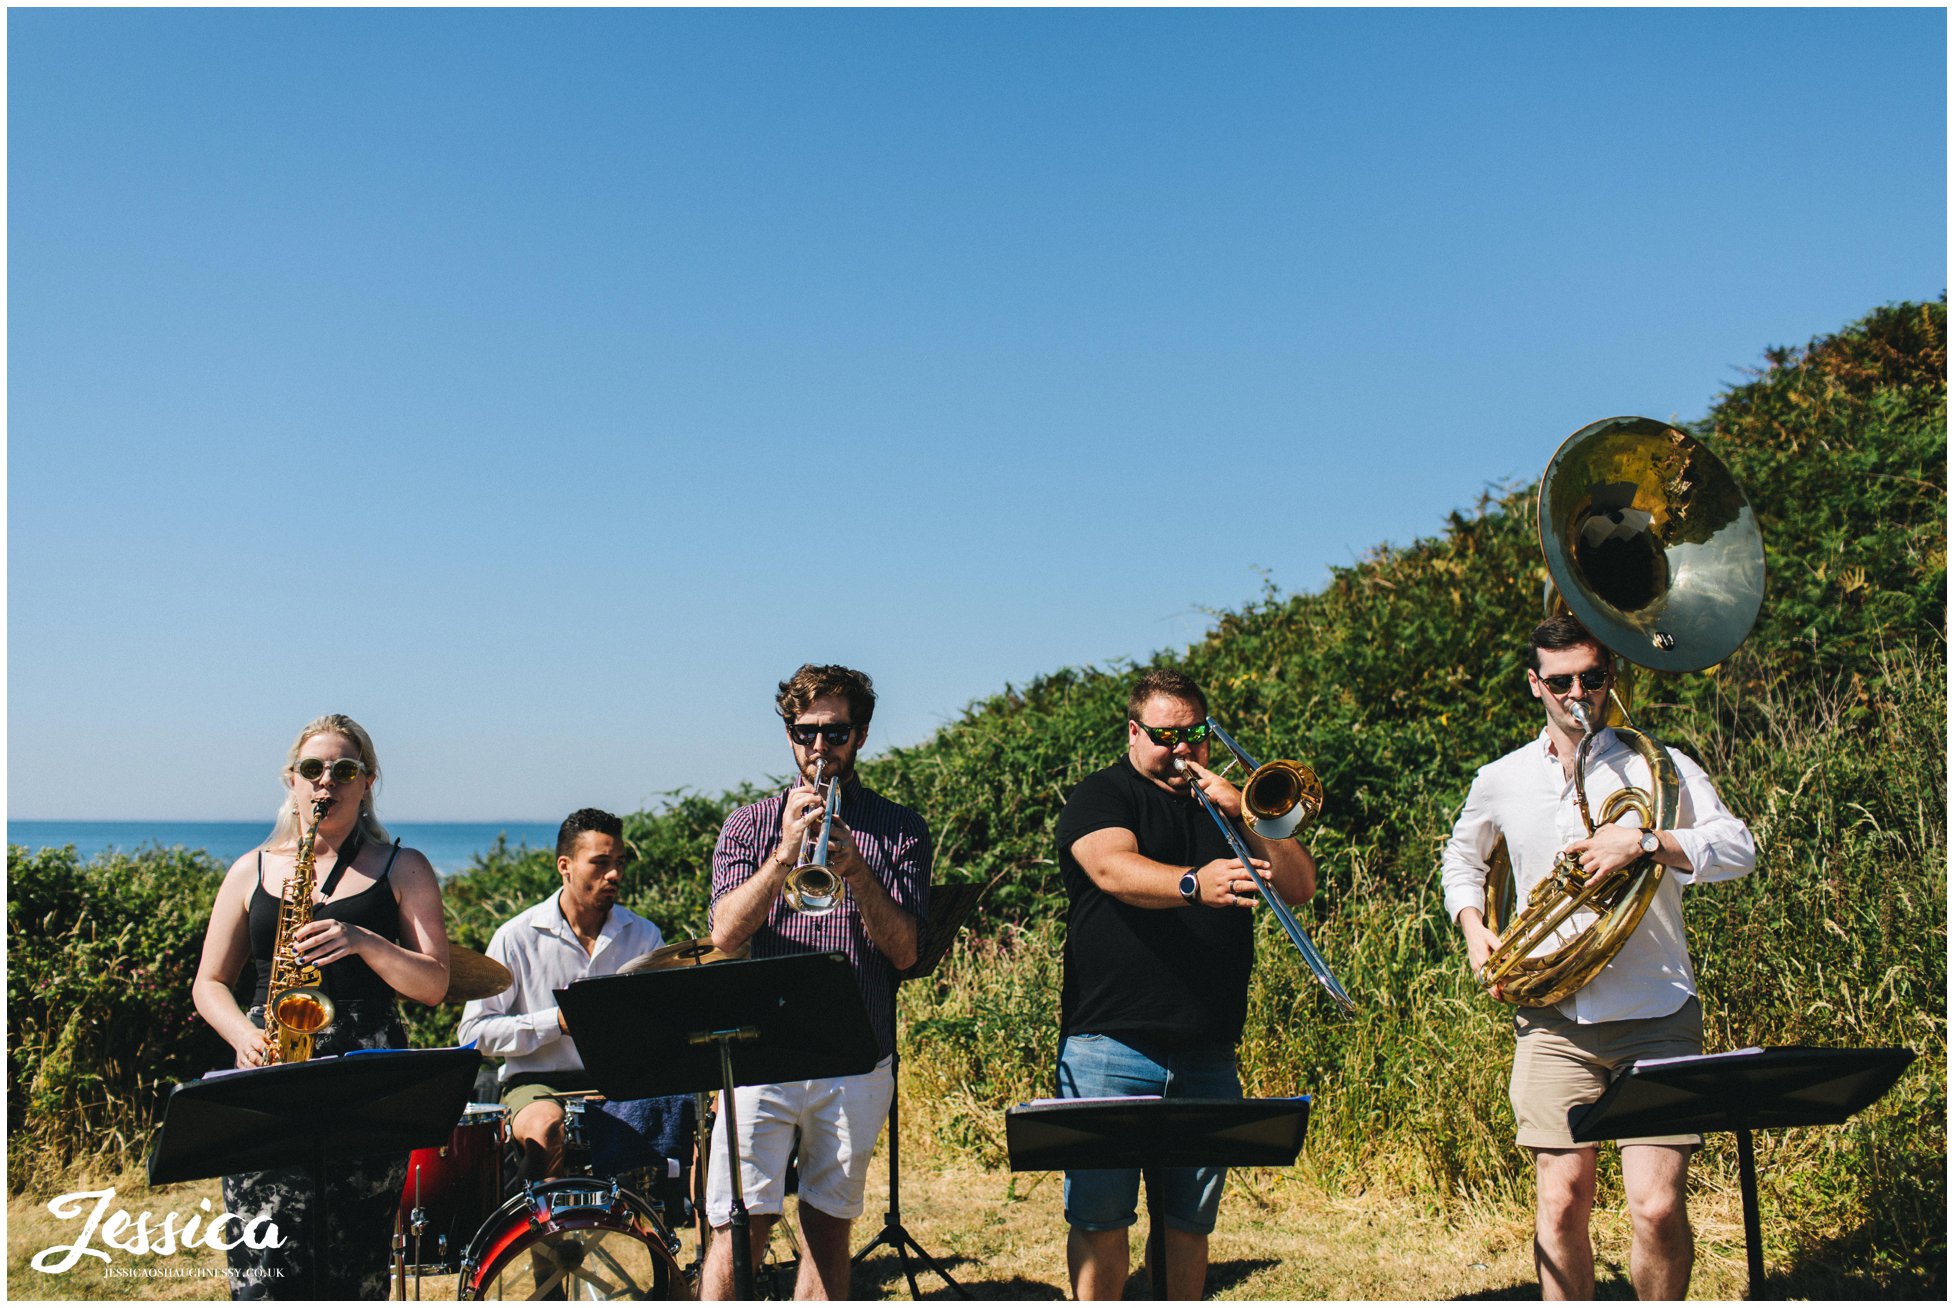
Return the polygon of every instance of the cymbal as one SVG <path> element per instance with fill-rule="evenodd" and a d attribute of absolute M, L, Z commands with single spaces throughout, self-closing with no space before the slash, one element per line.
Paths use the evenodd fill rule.
<path fill-rule="evenodd" d="M 709 937 L 671 943 L 631 960 L 618 970 L 620 976 L 680 966 L 701 965 L 747 958 L 750 953 L 750 941 L 731 953 L 717 949 Z"/>
<path fill-rule="evenodd" d="M 456 1003 L 493 997 L 513 985 L 513 976 L 505 966 L 479 952 L 459 946 L 450 946 L 450 985 L 441 1003 Z"/>

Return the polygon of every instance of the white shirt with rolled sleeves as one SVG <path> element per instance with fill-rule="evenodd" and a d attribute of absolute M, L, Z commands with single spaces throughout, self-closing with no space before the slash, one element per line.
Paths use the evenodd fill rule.
<path fill-rule="evenodd" d="M 1659 888 L 1637 929 L 1595 979 L 1557 1006 L 1563 1015 L 1580 1024 L 1667 1016 L 1697 993 L 1684 932 L 1681 901 L 1685 885 L 1738 878 L 1754 868 L 1757 848 L 1748 827 L 1726 809 L 1706 773 L 1691 759 L 1670 749 L 1682 786 L 1673 836 L 1694 870 L 1666 868 Z M 1484 909 L 1488 859 L 1503 834 L 1512 863 L 1517 903 L 1523 908 L 1534 887 L 1549 875 L 1558 852 L 1585 835 L 1573 787 L 1544 730 L 1537 739 L 1480 769 L 1444 850 L 1441 875 L 1446 913 L 1454 922 L 1465 908 Z M 1640 755 L 1605 727 L 1587 760 L 1584 785 L 1592 812 L 1619 787 L 1648 785 Z M 1593 912 L 1577 914 L 1535 952 L 1556 948 L 1594 920 Z M 1632 811 L 1621 822 L 1635 825 Z"/>
<path fill-rule="evenodd" d="M 502 1057 L 501 1081 L 516 1075 L 580 1070 L 583 1065 L 574 1040 L 558 1025 L 558 1006 L 554 992 L 584 978 L 613 975 L 629 961 L 663 945 L 662 933 L 656 925 L 618 905 L 611 906 L 594 951 L 587 954 L 562 912 L 555 893 L 546 900 L 526 910 L 497 929 L 485 953 L 511 971 L 514 981 L 508 991 L 465 1005 L 457 1037 L 462 1045 L 474 1040 L 482 1054 Z"/>

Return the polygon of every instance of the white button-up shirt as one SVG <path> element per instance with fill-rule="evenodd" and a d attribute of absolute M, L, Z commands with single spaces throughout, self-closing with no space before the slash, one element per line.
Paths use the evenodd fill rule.
<path fill-rule="evenodd" d="M 1673 836 L 1693 869 L 1666 868 L 1653 900 L 1636 930 L 1595 978 L 1557 1006 L 1562 1014 L 1581 1024 L 1665 1016 L 1678 1010 L 1697 991 L 1684 935 L 1681 900 L 1686 884 L 1738 878 L 1754 868 L 1757 850 L 1749 828 L 1726 809 L 1704 771 L 1688 757 L 1670 749 L 1682 786 Z M 1500 837 L 1504 837 L 1512 864 L 1517 908 L 1523 909 L 1534 887 L 1550 874 L 1557 854 L 1585 834 L 1572 784 L 1544 729 L 1536 740 L 1479 769 L 1444 851 L 1441 876 L 1446 912 L 1454 921 L 1466 907 L 1484 910 L 1487 863 Z M 1584 780 L 1591 811 L 1598 811 L 1608 795 L 1625 785 L 1648 786 L 1640 756 L 1611 730 L 1603 727 L 1588 757 Z M 1593 912 L 1577 913 L 1534 952 L 1552 951 L 1595 920 Z M 1622 824 L 1634 825 L 1632 811 Z"/>
<path fill-rule="evenodd" d="M 587 954 L 553 895 L 498 928 L 485 952 L 512 972 L 514 985 L 496 996 L 466 1003 L 458 1032 L 459 1044 L 475 1041 L 480 1052 L 504 1059 L 498 1078 L 504 1082 L 516 1075 L 582 1070 L 583 1063 L 573 1039 L 559 1027 L 555 991 L 584 978 L 613 975 L 628 962 L 661 946 L 663 938 L 659 927 L 617 904 L 611 906 L 594 951 Z"/>

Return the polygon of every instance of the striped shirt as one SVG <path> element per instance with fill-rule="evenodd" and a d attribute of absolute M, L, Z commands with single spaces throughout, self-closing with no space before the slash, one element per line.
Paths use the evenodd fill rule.
<path fill-rule="evenodd" d="M 849 959 L 883 1058 L 895 1048 L 894 1003 L 897 970 L 869 939 L 854 897 L 846 894 L 834 912 L 816 918 L 797 913 L 778 897 L 771 906 L 766 922 L 752 937 L 752 958 L 814 952 L 839 952 Z M 874 792 L 851 776 L 842 786 L 838 816 L 849 826 L 863 860 L 897 905 L 923 924 L 927 919 L 932 847 L 927 825 L 917 813 Z M 788 791 L 737 809 L 725 820 L 714 854 L 711 894 L 714 903 L 753 876 L 779 842 Z"/>

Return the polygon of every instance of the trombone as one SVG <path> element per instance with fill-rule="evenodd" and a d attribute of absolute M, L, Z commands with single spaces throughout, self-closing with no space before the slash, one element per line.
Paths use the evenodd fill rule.
<path fill-rule="evenodd" d="M 1243 817 L 1249 828 L 1265 840 L 1287 839 L 1295 835 L 1320 813 L 1324 795 L 1319 779 L 1307 765 L 1289 760 L 1276 760 L 1260 765 L 1210 716 L 1205 720 L 1211 734 L 1250 772 L 1241 786 Z M 1207 797 L 1181 759 L 1175 759 L 1176 768 L 1189 776 L 1191 791 L 1216 824 L 1268 907 L 1318 980 L 1344 1014 L 1353 1015 L 1359 1011 L 1305 931 L 1255 867 L 1245 842 L 1215 804 Z"/>
<path fill-rule="evenodd" d="M 811 917 L 826 916 L 840 904 L 845 890 L 844 882 L 826 865 L 833 819 L 838 802 L 838 778 L 830 778 L 823 784 L 825 758 L 818 761 L 813 786 L 823 794 L 824 814 L 818 836 L 804 836 L 796 867 L 788 874 L 783 887 L 783 897 L 794 912 Z"/>

